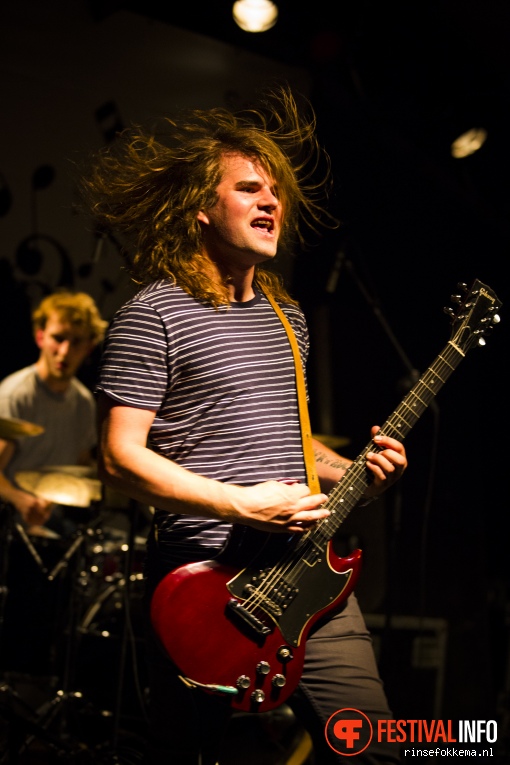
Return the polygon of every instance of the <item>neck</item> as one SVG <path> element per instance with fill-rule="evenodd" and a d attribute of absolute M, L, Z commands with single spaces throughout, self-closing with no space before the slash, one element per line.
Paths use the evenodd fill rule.
<path fill-rule="evenodd" d="M 43 361 L 39 360 L 36 364 L 37 373 L 40 379 L 49 390 L 54 393 L 65 393 L 68 389 L 71 383 L 71 379 L 62 379 L 56 378 L 49 373 Z"/>
<path fill-rule="evenodd" d="M 246 302 L 252 299 L 255 295 L 253 287 L 253 280 L 250 280 L 249 283 L 235 284 L 229 283 L 228 287 L 231 298 L 231 302 Z"/>
<path fill-rule="evenodd" d="M 245 302 L 252 299 L 255 295 L 253 285 L 255 270 L 255 266 L 244 267 L 241 265 L 233 265 L 229 263 L 227 266 L 220 261 L 211 260 L 211 265 L 215 272 L 215 278 L 220 281 L 226 284 L 229 292 L 231 302 Z"/>

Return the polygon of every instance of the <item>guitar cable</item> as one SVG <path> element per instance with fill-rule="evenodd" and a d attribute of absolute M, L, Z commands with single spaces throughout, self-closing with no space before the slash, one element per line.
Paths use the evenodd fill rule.
<path fill-rule="evenodd" d="M 179 679 L 186 685 L 191 688 L 201 688 L 206 690 L 210 690 L 216 692 L 229 694 L 234 695 L 238 694 L 238 689 L 232 686 L 227 686 L 215 684 L 204 684 L 194 680 L 190 678 L 179 675 Z"/>

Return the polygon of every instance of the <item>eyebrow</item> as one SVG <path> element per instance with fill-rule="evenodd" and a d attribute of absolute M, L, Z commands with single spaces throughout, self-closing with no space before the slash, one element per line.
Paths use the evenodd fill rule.
<path fill-rule="evenodd" d="M 251 188 L 258 188 L 264 185 L 263 183 L 257 180 L 241 180 L 241 181 L 236 182 L 234 189 L 239 189 L 248 187 Z M 276 183 L 269 187 L 271 191 L 274 195 L 278 188 Z"/>
<path fill-rule="evenodd" d="M 261 185 L 262 185 L 259 181 L 251 180 L 253 181 L 247 180 L 241 180 L 237 182 L 236 181 L 235 188 L 246 187 L 257 187 Z"/>

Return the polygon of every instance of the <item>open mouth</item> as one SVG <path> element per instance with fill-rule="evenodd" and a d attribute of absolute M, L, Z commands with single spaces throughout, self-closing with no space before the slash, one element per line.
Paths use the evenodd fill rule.
<path fill-rule="evenodd" d="M 271 219 L 260 218 L 255 220 L 251 223 L 251 227 L 256 229 L 265 231 L 269 232 L 273 232 L 274 228 L 274 223 Z"/>

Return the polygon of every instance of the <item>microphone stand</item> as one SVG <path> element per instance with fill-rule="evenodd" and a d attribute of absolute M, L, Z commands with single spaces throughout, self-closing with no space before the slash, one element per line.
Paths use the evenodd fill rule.
<path fill-rule="evenodd" d="M 334 293 L 340 272 L 342 268 L 347 272 L 386 334 L 407 372 L 407 376 L 403 378 L 402 382 L 406 389 L 410 390 L 420 377 L 420 373 L 411 362 L 386 319 L 377 302 L 371 295 L 357 272 L 353 263 L 341 249 L 336 254 L 335 261 L 325 290 L 329 293 Z M 390 540 L 387 582 L 387 593 L 385 615 L 385 624 L 381 644 L 381 655 L 391 626 L 391 620 L 394 610 L 394 588 L 396 569 L 395 564 L 397 557 L 401 527 L 402 501 L 402 481 L 398 481 L 393 488 L 394 496 L 394 502 L 389 536 Z M 434 398 L 429 406 L 435 420 L 433 453 L 431 475 L 428 485 L 425 504 L 420 565 L 420 614 L 422 618 L 425 604 L 425 578 L 424 574 L 428 531 L 428 525 L 435 473 L 434 466 L 434 457 L 436 450 L 439 416 L 439 408 Z"/>

